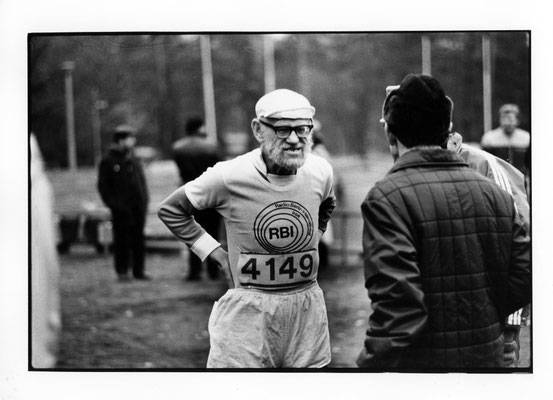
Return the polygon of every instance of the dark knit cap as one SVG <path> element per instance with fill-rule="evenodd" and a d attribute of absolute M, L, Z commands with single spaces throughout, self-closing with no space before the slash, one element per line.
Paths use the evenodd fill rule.
<path fill-rule="evenodd" d="M 388 123 L 388 128 L 405 146 L 410 147 L 422 145 L 443 145 L 447 141 L 453 103 L 445 94 L 438 81 L 430 76 L 409 74 L 403 80 L 400 86 L 389 94 L 384 105 L 384 120 Z"/>
<path fill-rule="evenodd" d="M 114 129 L 113 134 L 113 142 L 117 142 L 130 136 L 135 136 L 136 132 L 135 128 L 129 125 L 119 125 Z"/>

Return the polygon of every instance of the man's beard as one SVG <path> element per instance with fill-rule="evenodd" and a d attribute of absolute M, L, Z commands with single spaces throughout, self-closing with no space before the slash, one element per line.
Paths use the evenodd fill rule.
<path fill-rule="evenodd" d="M 311 135 L 299 151 L 301 156 L 292 158 L 286 155 L 285 150 L 288 147 L 294 147 L 288 145 L 285 143 L 282 145 L 278 143 L 279 138 L 268 138 L 260 144 L 262 151 L 265 155 L 279 166 L 289 170 L 296 170 L 304 164 L 307 154 L 310 153 L 312 145 Z"/>

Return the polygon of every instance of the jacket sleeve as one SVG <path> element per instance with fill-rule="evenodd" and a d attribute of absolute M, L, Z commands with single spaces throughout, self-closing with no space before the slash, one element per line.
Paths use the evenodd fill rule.
<path fill-rule="evenodd" d="M 121 208 L 121 203 L 120 205 L 116 195 L 111 174 L 112 174 L 112 164 L 107 160 L 105 159 L 100 162 L 99 168 L 98 179 L 98 190 L 102 199 L 108 208 L 112 209 L 116 209 Z"/>
<path fill-rule="evenodd" d="M 531 276 L 531 272 L 530 253 L 531 249 L 530 238 L 525 227 L 525 224 L 519 213 L 515 213 L 513 223 L 514 227 L 513 230 L 511 258 L 508 275 L 508 288 L 505 300 L 505 308 L 500 311 L 503 317 L 507 317 L 506 316 L 531 302 L 532 281 Z"/>
<path fill-rule="evenodd" d="M 143 199 L 146 208 L 149 202 L 149 193 L 146 179 L 144 167 L 142 163 L 143 162 L 137 161 L 139 178 L 140 182 Z"/>
<path fill-rule="evenodd" d="M 363 242 L 366 285 L 372 305 L 372 309 L 363 349 L 356 363 L 362 368 L 371 368 L 386 369 L 395 368 L 399 365 L 403 350 L 413 342 L 426 324 L 427 314 L 417 261 L 417 254 L 410 228 L 391 205 L 382 201 L 370 200 L 370 195 L 361 206 L 364 223 Z"/>
<path fill-rule="evenodd" d="M 188 198 L 185 191 L 185 185 L 173 192 L 167 199 L 163 201 L 158 210 L 158 216 L 175 236 L 185 243 L 191 250 L 203 260 L 216 248 L 221 245 L 199 225 L 195 220 L 193 215 L 196 210 Z"/>

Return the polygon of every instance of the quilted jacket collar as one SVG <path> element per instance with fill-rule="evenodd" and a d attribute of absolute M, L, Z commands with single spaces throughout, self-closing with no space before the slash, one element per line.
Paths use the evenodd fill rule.
<path fill-rule="evenodd" d="M 416 148 L 408 151 L 400 156 L 389 172 L 390 174 L 399 170 L 414 167 L 430 167 L 441 166 L 445 167 L 460 166 L 469 166 L 460 155 L 451 151 L 439 148 Z"/>

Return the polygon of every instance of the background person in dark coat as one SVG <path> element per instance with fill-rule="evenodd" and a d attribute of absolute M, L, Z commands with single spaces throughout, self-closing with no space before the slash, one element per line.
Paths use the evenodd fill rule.
<path fill-rule="evenodd" d="M 114 243 L 113 244 L 115 269 L 119 279 L 124 282 L 129 279 L 127 274 L 132 254 L 132 272 L 135 279 L 149 279 L 144 273 L 145 242 L 144 235 L 144 229 L 149 197 L 143 168 L 139 160 L 134 156 L 133 151 L 136 140 L 133 127 L 123 125 L 116 128 L 113 135 L 113 145 L 101 161 L 99 166 L 98 189 L 105 204 L 111 210 L 112 218 Z"/>
<path fill-rule="evenodd" d="M 183 185 L 199 177 L 207 168 L 211 167 L 223 159 L 219 149 L 215 144 L 208 141 L 205 129 L 204 120 L 199 117 L 193 117 L 187 120 L 185 130 L 186 136 L 173 144 L 173 155 L 178 168 L 181 179 Z M 197 210 L 194 215 L 195 220 L 212 236 L 218 240 L 221 219 L 220 215 L 213 209 Z M 187 280 L 200 280 L 201 276 L 202 262 L 198 256 L 189 251 L 189 265 L 190 267 Z M 212 279 L 218 278 L 219 268 L 211 259 L 206 260 L 208 276 Z"/>
<path fill-rule="evenodd" d="M 363 246 L 366 283 L 373 309 L 363 349 L 357 361 L 360 367 L 389 370 L 458 370 L 503 367 L 503 326 L 506 316 L 531 301 L 530 240 L 510 195 L 488 179 L 470 168 L 459 155 L 445 149 L 451 124 L 452 103 L 435 79 L 422 75 L 408 75 L 399 87 L 389 93 L 383 107 L 384 128 L 395 163 L 388 175 L 373 187 L 361 207 L 364 220 Z"/>

